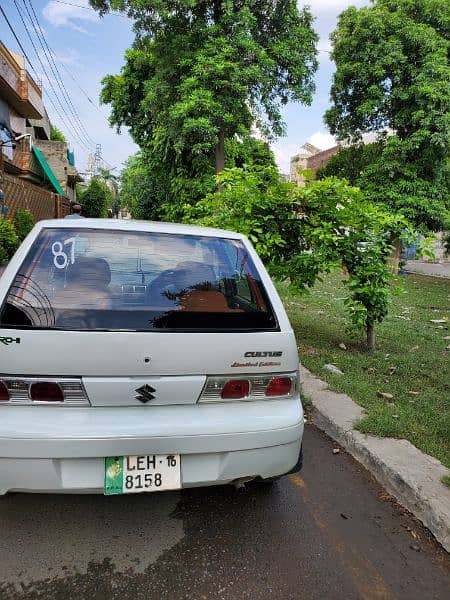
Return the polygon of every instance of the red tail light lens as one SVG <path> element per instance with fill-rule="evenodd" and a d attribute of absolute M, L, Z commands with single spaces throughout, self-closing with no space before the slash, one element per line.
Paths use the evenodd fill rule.
<path fill-rule="evenodd" d="M 31 399 L 36 401 L 53 402 L 64 402 L 64 395 L 62 390 L 59 384 L 50 382 L 38 382 L 36 383 L 32 383 L 30 387 L 30 395 Z"/>
<path fill-rule="evenodd" d="M 222 399 L 241 399 L 249 396 L 250 390 L 250 384 L 249 380 L 228 380 L 225 384 L 222 390 L 221 395 Z"/>
<path fill-rule="evenodd" d="M 9 401 L 10 398 L 8 390 L 5 384 L 1 382 L 0 383 L 0 402 L 5 401 L 5 402 Z"/>
<path fill-rule="evenodd" d="M 267 387 L 265 392 L 266 396 L 282 396 L 289 395 L 291 391 L 293 383 L 291 377 L 274 377 L 269 383 Z"/>

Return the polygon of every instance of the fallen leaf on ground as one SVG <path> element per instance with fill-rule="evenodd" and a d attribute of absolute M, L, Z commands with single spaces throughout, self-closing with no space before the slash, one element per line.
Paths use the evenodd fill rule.
<path fill-rule="evenodd" d="M 414 352 L 418 350 L 419 348 L 419 346 L 413 346 L 410 350 L 410 352 Z"/>
<path fill-rule="evenodd" d="M 446 318 L 438 319 L 434 319 L 430 320 L 430 322 L 439 324 L 443 323 L 447 323 L 448 319 L 448 317 L 444 317 Z"/>
<path fill-rule="evenodd" d="M 444 336 L 443 339 L 446 340 L 450 340 L 450 336 Z"/>
<path fill-rule="evenodd" d="M 340 453 L 340 449 L 338 448 L 333 448 L 332 452 L 334 453 L 332 454 L 338 454 Z"/>
<path fill-rule="evenodd" d="M 419 395 L 419 392 L 418 391 L 414 391 L 410 390 L 409 392 L 408 390 L 408 394 L 413 395 Z"/>
<path fill-rule="evenodd" d="M 394 396 L 391 393 L 378 391 L 377 393 L 378 395 L 379 396 L 385 399 L 389 400 L 393 399 Z"/>
<path fill-rule="evenodd" d="M 345 344 L 344 343 L 340 343 L 339 346 L 339 348 L 343 350 L 347 350 L 347 348 Z"/>
<path fill-rule="evenodd" d="M 394 414 L 393 416 L 392 414 L 392 417 L 398 419 L 399 417 L 399 415 L 398 414 Z"/>
<path fill-rule="evenodd" d="M 446 348 L 446 350 L 450 350 L 450 346 L 449 344 Z"/>
<path fill-rule="evenodd" d="M 397 369 L 397 367 L 393 366 L 391 366 L 389 370 L 390 374 L 392 375 Z"/>
<path fill-rule="evenodd" d="M 376 369 L 372 367 L 371 367 L 367 369 L 367 372 L 370 373 L 375 373 L 376 371 Z"/>

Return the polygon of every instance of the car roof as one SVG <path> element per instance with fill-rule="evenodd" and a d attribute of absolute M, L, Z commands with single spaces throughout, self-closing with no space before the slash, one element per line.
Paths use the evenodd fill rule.
<path fill-rule="evenodd" d="M 81 218 L 77 219 L 55 219 L 39 221 L 36 225 L 39 229 L 50 228 L 58 228 L 100 229 L 112 231 L 147 232 L 170 233 L 184 235 L 191 235 L 211 237 L 222 237 L 234 239 L 247 239 L 244 235 L 235 232 L 214 228 L 174 223 L 148 221 L 130 220 L 87 218 Z"/>

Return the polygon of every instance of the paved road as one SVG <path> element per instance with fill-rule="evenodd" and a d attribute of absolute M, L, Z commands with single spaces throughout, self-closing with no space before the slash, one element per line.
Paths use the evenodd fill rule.
<path fill-rule="evenodd" d="M 428 600 L 449 598 L 450 574 L 449 556 L 443 553 L 420 526 L 391 500 L 361 467 L 342 451 L 334 456 L 331 441 L 313 427 L 307 427 L 305 463 L 303 473 L 285 478 L 270 491 L 258 489 L 239 493 L 227 487 L 126 497 L 80 496 L 37 496 L 13 495 L 0 500 L 0 600 L 44 598 L 48 600 L 84 599 L 201 600 L 208 599 L 382 600 L 389 599 Z"/>

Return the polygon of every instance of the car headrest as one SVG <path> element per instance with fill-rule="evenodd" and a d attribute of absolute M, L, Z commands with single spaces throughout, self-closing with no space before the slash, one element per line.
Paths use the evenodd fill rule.
<path fill-rule="evenodd" d="M 77 284 L 84 287 L 95 288 L 107 287 L 111 280 L 111 271 L 108 263 L 104 258 L 82 257 L 78 257 L 68 271 L 67 278 L 67 282 L 70 284 Z"/>

